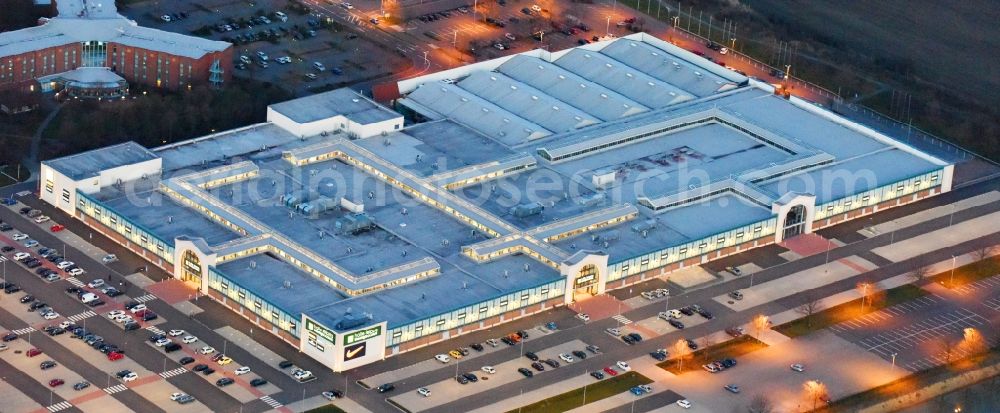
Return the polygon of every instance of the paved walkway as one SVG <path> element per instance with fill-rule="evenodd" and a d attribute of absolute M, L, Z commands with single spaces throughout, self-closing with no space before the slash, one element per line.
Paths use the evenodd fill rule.
<path fill-rule="evenodd" d="M 890 233 L 903 228 L 907 228 L 931 220 L 942 217 L 951 215 L 955 212 L 962 211 L 974 207 L 996 202 L 1000 202 L 1000 191 L 990 191 L 946 205 L 936 207 L 924 210 L 889 221 L 865 228 L 856 232 L 866 237 Z"/>
<path fill-rule="evenodd" d="M 1000 211 L 961 222 L 944 228 L 943 228 L 884 246 L 872 249 L 872 252 L 894 262 L 906 260 L 949 245 L 954 245 L 991 234 L 1000 231 Z"/>
<path fill-rule="evenodd" d="M 633 309 L 623 302 L 610 295 L 599 295 L 583 299 L 569 305 L 569 308 L 579 313 L 584 313 L 588 315 L 591 321 L 595 321 L 615 316 Z"/>

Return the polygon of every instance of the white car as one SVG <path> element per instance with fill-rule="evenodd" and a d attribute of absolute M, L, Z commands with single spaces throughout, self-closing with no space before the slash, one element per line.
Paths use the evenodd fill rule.
<path fill-rule="evenodd" d="M 39 245 L 38 241 L 34 240 L 29 240 L 25 242 L 24 245 L 27 248 L 31 248 L 35 247 Z"/>
<path fill-rule="evenodd" d="M 12 236 L 12 240 L 17 241 L 24 240 L 28 238 L 29 237 L 25 234 L 17 233 Z"/>
<path fill-rule="evenodd" d="M 621 331 L 617 328 L 609 328 L 605 331 L 612 335 L 616 337 L 620 336 L 621 335 Z"/>
<path fill-rule="evenodd" d="M 261 61 L 266 61 L 269 59 L 267 54 L 262 51 L 260 51 L 256 52 L 256 54 Z"/>
<path fill-rule="evenodd" d="M 590 318 L 588 314 L 584 313 L 578 313 L 576 317 L 581 320 L 585 322 L 589 322 L 590 320 Z"/>
<path fill-rule="evenodd" d="M 496 369 L 492 366 L 484 366 L 480 369 L 484 372 L 490 374 L 494 374 L 496 373 Z"/>
<path fill-rule="evenodd" d="M 168 336 L 175 337 L 186 334 L 184 330 L 177 329 L 173 329 L 168 332 Z"/>
<path fill-rule="evenodd" d="M 65 329 L 70 326 L 74 324 L 73 323 L 67 320 L 65 320 L 59 324 L 59 327 Z"/>
<path fill-rule="evenodd" d="M 424 397 L 428 397 L 431 395 L 431 391 L 428 389 L 424 387 L 422 387 L 417 389 L 417 393 Z"/>
<path fill-rule="evenodd" d="M 105 281 L 102 279 L 95 279 L 88 283 L 87 285 L 89 288 L 96 289 L 105 286 Z"/>
<path fill-rule="evenodd" d="M 160 16 L 160 18 L 163 22 L 170 22 L 172 21 L 172 17 L 168 15 L 164 15 Z"/>
<path fill-rule="evenodd" d="M 120 315 L 126 314 L 125 313 L 125 312 L 121 310 L 113 310 L 109 312 L 105 315 L 110 319 L 112 319 Z"/>
<path fill-rule="evenodd" d="M 692 407 L 692 403 L 686 399 L 681 399 L 676 402 L 677 405 L 685 409 L 689 409 Z"/>
<path fill-rule="evenodd" d="M 562 354 L 559 354 L 559 358 L 568 363 L 570 363 L 574 361 L 574 358 L 568 354 L 564 353 L 560 353 Z"/>
<path fill-rule="evenodd" d="M 516 39 L 516 38 L 513 34 L 509 33 L 505 33 L 504 37 L 512 41 L 515 41 Z"/>
<path fill-rule="evenodd" d="M 235 370 L 234 371 L 235 375 L 240 376 L 238 375 L 243 375 L 249 373 L 251 371 L 250 367 L 245 366 L 241 367 L 240 367 Z"/>
<path fill-rule="evenodd" d="M 316 70 L 321 72 L 324 71 L 325 71 L 325 67 L 322 63 L 318 62 L 314 62 L 313 65 L 313 66 Z"/>
<path fill-rule="evenodd" d="M 14 259 L 18 261 L 20 261 L 30 257 L 30 254 L 23 252 L 19 252 L 14 255 Z"/>
<path fill-rule="evenodd" d="M 59 317 L 59 314 L 55 312 L 44 313 L 43 318 L 46 320 L 51 320 L 55 319 Z"/>
<path fill-rule="evenodd" d="M 170 400 L 175 401 L 176 401 L 188 395 L 184 393 L 172 393 L 170 396 Z"/>
<path fill-rule="evenodd" d="M 347 2 L 343 2 L 342 4 L 341 2 L 341 7 L 342 7 L 349 10 L 354 9 L 354 7 L 351 3 Z"/>
<path fill-rule="evenodd" d="M 209 346 L 205 346 L 198 350 L 200 354 L 205 355 L 211 354 L 215 352 L 214 348 Z"/>
<path fill-rule="evenodd" d="M 68 271 L 68 273 L 72 276 L 77 276 L 81 275 L 86 272 L 83 269 L 79 268 L 74 268 Z"/>
<path fill-rule="evenodd" d="M 34 222 L 40 224 L 44 222 L 46 222 L 50 220 L 50 217 L 43 215 L 34 219 Z"/>
<path fill-rule="evenodd" d="M 106 264 L 109 264 L 118 261 L 118 257 L 114 254 L 107 254 L 102 258 L 102 262 Z"/>
<path fill-rule="evenodd" d="M 797 364 L 794 364 L 790 365 L 790 369 L 797 372 L 804 372 L 804 365 L 796 363 Z"/>
<path fill-rule="evenodd" d="M 194 336 L 189 335 L 184 337 L 183 336 L 182 342 L 185 344 L 189 344 L 198 341 L 198 338 Z"/>
<path fill-rule="evenodd" d="M 163 338 L 156 341 L 155 344 L 158 347 L 162 347 L 166 345 L 171 343 L 171 340 L 170 340 L 166 338 Z"/>
<path fill-rule="evenodd" d="M 623 371 L 630 371 L 631 369 L 628 363 L 627 363 L 623 361 L 616 361 L 616 366 Z"/>
<path fill-rule="evenodd" d="M 0 352 L 8 350 L 8 345 L 3 343 L 0 343 Z"/>
<path fill-rule="evenodd" d="M 120 379 L 124 382 L 130 382 L 136 380 L 138 377 L 137 373 L 131 372 L 129 373 Z"/>
<path fill-rule="evenodd" d="M 449 356 L 448 356 L 444 354 L 438 354 L 434 356 L 435 359 L 442 363 L 448 363 L 450 360 Z"/>
<path fill-rule="evenodd" d="M 132 314 L 134 314 L 144 310 L 147 310 L 147 306 L 144 304 L 139 304 L 129 310 Z"/>
<path fill-rule="evenodd" d="M 540 6 L 536 5 L 532 5 L 531 8 L 534 12 L 541 12 L 542 10 Z"/>
<path fill-rule="evenodd" d="M 132 317 L 126 314 L 121 314 L 113 317 L 112 320 L 123 324 L 133 320 Z"/>
<path fill-rule="evenodd" d="M 69 267 L 75 265 L 75 263 L 70 261 L 62 261 L 57 264 L 57 268 L 64 270 Z"/>
<path fill-rule="evenodd" d="M 280 64 L 286 64 L 291 63 L 292 59 L 290 57 L 286 56 L 282 56 L 275 59 L 276 62 Z"/>

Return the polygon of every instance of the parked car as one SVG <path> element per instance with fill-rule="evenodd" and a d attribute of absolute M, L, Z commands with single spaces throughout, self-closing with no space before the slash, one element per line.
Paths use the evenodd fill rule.
<path fill-rule="evenodd" d="M 395 386 L 391 383 L 385 383 L 387 384 L 380 385 L 376 390 L 380 393 L 385 393 L 391 391 L 395 389 Z"/>
<path fill-rule="evenodd" d="M 533 372 L 531 370 L 521 367 L 523 368 L 518 368 L 518 370 L 516 370 L 524 376 L 529 378 L 533 376 Z"/>

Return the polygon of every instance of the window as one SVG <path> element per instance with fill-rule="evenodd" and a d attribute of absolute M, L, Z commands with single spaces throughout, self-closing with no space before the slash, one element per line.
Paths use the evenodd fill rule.
<path fill-rule="evenodd" d="M 508 300 L 505 298 L 500 301 L 499 304 L 502 307 L 506 307 L 508 304 Z"/>
<path fill-rule="evenodd" d="M 480 313 L 484 313 L 488 311 L 488 307 L 484 307 L 486 306 L 482 307 L 479 310 Z"/>
<path fill-rule="evenodd" d="M 466 315 L 468 315 L 464 312 L 460 313 L 459 313 L 457 317 L 458 319 L 462 319 L 466 318 Z"/>
<path fill-rule="evenodd" d="M 530 295 L 529 293 L 523 293 L 521 297 L 522 302 L 523 301 L 527 301 L 529 299 Z"/>
<path fill-rule="evenodd" d="M 271 314 L 273 320 L 281 319 L 280 318 L 280 316 L 278 312 L 274 311 L 272 311 Z"/>
<path fill-rule="evenodd" d="M 255 299 L 254 306 L 258 311 L 261 309 L 262 305 L 260 301 Z"/>
<path fill-rule="evenodd" d="M 245 300 L 246 296 L 245 292 L 241 290 L 237 292 L 237 294 L 240 300 Z"/>
<path fill-rule="evenodd" d="M 440 326 L 445 324 L 446 322 L 446 320 L 445 319 L 441 319 L 436 322 L 436 325 Z"/>
<path fill-rule="evenodd" d="M 289 330 L 295 330 L 297 326 L 296 322 L 292 321 L 290 321 L 289 324 Z"/>
<path fill-rule="evenodd" d="M 398 338 L 402 336 L 402 331 L 395 331 L 392 336 L 394 338 Z"/>

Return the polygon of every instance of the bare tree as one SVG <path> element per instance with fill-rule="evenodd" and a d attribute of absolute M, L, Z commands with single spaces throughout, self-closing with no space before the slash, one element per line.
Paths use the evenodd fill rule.
<path fill-rule="evenodd" d="M 992 271 L 994 266 L 991 257 L 995 254 L 997 247 L 995 246 L 984 246 L 973 251 L 973 256 L 975 260 L 977 270 L 982 274 Z"/>
<path fill-rule="evenodd" d="M 941 336 L 935 341 L 935 345 L 940 352 L 940 357 L 944 359 L 945 364 L 950 364 L 954 353 L 956 348 L 956 344 L 950 340 L 949 340 L 947 336 Z"/>
<path fill-rule="evenodd" d="M 773 403 L 764 395 L 758 393 L 753 396 L 747 406 L 747 412 L 752 413 L 773 413 L 774 409 Z"/>
<path fill-rule="evenodd" d="M 808 327 L 812 327 L 812 316 L 823 309 L 823 304 L 819 295 L 814 289 L 805 292 L 801 294 L 801 303 L 795 310 L 805 318 Z"/>
<path fill-rule="evenodd" d="M 924 279 L 931 275 L 931 270 L 928 265 L 924 265 L 914 269 L 910 274 L 910 278 L 912 278 L 915 283 L 919 283 Z"/>
<path fill-rule="evenodd" d="M 751 324 L 755 332 L 756 338 L 760 341 L 761 334 L 766 331 L 770 329 L 771 324 L 767 316 L 761 314 L 754 317 Z"/>
<path fill-rule="evenodd" d="M 688 346 L 686 340 L 680 339 L 673 345 L 673 351 L 678 363 L 678 373 L 683 372 L 683 362 L 685 358 L 690 357 L 692 351 Z"/>

